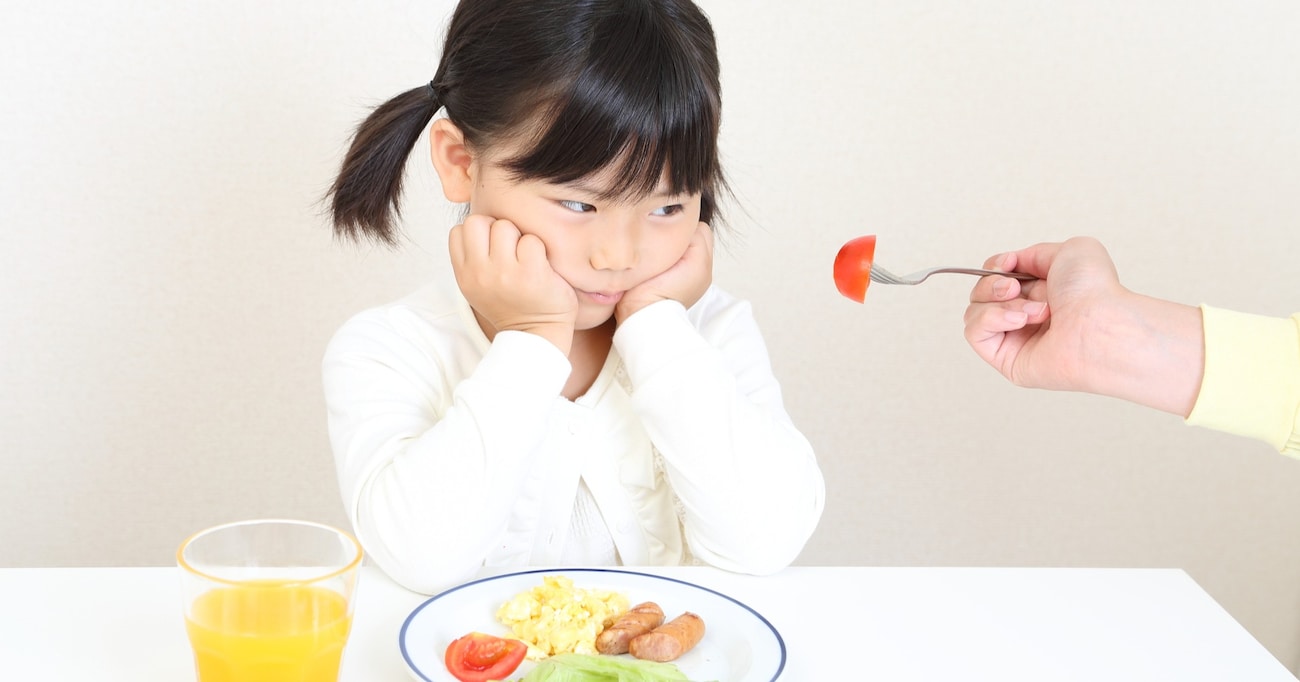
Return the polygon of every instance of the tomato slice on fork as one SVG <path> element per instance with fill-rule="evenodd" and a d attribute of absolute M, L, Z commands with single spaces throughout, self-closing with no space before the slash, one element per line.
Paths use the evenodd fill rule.
<path fill-rule="evenodd" d="M 834 260 L 834 281 L 839 292 L 846 297 L 863 304 L 869 284 L 876 243 L 876 235 L 866 235 L 850 240 L 841 247 Z"/>

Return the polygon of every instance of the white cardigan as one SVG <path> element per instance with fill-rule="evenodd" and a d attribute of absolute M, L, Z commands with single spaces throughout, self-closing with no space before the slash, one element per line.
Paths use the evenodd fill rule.
<path fill-rule="evenodd" d="M 330 435 L 347 513 L 368 555 L 399 584 L 430 594 L 468 579 L 482 566 L 557 565 L 564 551 L 580 478 L 588 485 L 624 565 L 678 564 L 690 557 L 727 570 L 756 574 L 777 572 L 795 559 L 815 529 L 824 507 L 824 481 L 810 444 L 788 419 L 761 335 L 747 304 L 714 287 L 689 311 L 671 300 L 651 305 L 629 317 L 615 332 L 613 350 L 588 393 L 571 402 L 560 395 L 571 369 L 567 358 L 547 341 L 526 332 L 502 332 L 489 343 L 460 292 L 431 286 L 389 305 L 365 311 L 344 324 L 326 349 L 323 371 Z"/>

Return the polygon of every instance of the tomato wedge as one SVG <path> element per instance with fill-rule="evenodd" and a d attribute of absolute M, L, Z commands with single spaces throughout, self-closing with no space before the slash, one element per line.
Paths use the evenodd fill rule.
<path fill-rule="evenodd" d="M 863 304 L 870 281 L 870 274 L 873 262 L 876 243 L 876 235 L 867 235 L 852 239 L 842 246 L 836 256 L 834 264 L 834 280 L 840 294 Z"/>
<path fill-rule="evenodd" d="M 449 672 L 461 682 L 487 682 L 495 680 L 503 680 L 517 669 L 526 655 L 528 645 L 518 640 L 501 638 L 477 632 L 472 632 L 453 641 L 448 647 L 445 654 L 445 664 Z"/>

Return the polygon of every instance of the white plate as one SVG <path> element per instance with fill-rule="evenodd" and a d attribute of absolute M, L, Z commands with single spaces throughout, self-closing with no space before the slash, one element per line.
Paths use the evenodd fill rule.
<path fill-rule="evenodd" d="M 676 579 L 616 569 L 539 569 L 485 578 L 452 588 L 426 600 L 407 617 L 399 636 L 402 655 L 413 678 L 426 682 L 456 682 L 444 666 L 444 652 L 453 639 L 474 631 L 508 637 L 510 631 L 495 619 L 496 610 L 509 599 L 542 583 L 543 576 L 560 575 L 570 578 L 578 588 L 617 590 L 627 595 L 630 604 L 654 600 L 671 619 L 686 610 L 699 614 L 706 624 L 704 638 L 690 651 L 674 662 L 689 679 L 697 681 L 744 682 L 773 682 L 784 668 L 786 658 L 785 643 L 775 628 L 754 609 L 718 591 Z M 518 679 L 529 672 L 534 664 L 526 660 L 511 677 Z"/>

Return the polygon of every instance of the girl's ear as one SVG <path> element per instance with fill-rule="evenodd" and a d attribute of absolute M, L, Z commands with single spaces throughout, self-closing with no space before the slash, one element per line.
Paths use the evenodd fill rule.
<path fill-rule="evenodd" d="M 457 126 L 445 117 L 433 121 L 429 134 L 432 161 L 441 182 L 445 196 L 450 201 L 456 203 L 466 203 L 470 201 L 474 181 L 472 175 L 473 158 L 465 143 L 463 134 Z"/>

